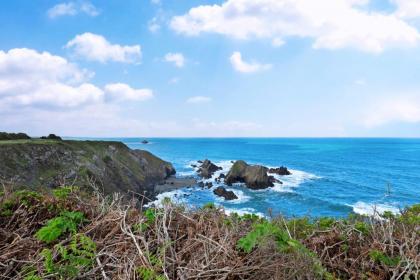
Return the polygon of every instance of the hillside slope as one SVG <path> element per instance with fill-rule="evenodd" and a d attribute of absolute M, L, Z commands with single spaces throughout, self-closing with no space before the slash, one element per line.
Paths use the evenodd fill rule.
<path fill-rule="evenodd" d="M 62 185 L 69 185 L 88 186 L 94 183 L 106 193 L 132 191 L 152 196 L 154 195 L 154 186 L 175 173 L 173 166 L 148 152 L 140 150 L 132 150 L 122 143 L 118 142 L 94 141 L 66 141 L 44 140 L 13 140 L 11 141 L 0 141 L 0 177 L 2 181 L 11 182 L 15 185 L 31 187 L 56 187 Z"/>

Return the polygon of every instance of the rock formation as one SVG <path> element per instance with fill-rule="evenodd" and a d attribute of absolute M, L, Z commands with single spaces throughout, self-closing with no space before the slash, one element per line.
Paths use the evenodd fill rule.
<path fill-rule="evenodd" d="M 239 199 L 233 191 L 228 191 L 223 187 L 218 187 L 212 192 L 217 195 L 225 198 L 225 200 L 230 200 Z"/>
<path fill-rule="evenodd" d="M 263 189 L 274 186 L 274 182 L 277 182 L 273 176 L 268 176 L 268 168 L 263 166 L 257 165 L 249 165 L 244 161 L 240 160 L 235 162 L 226 176 L 225 181 L 226 185 L 231 185 L 234 183 L 245 183 L 248 188 L 255 189 Z"/>

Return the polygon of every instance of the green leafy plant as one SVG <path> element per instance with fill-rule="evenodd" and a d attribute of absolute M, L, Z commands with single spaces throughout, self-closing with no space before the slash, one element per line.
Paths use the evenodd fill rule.
<path fill-rule="evenodd" d="M 42 278 L 37 275 L 37 269 L 32 265 L 24 265 L 21 270 L 21 275 L 22 275 L 24 280 L 42 280 Z"/>
<path fill-rule="evenodd" d="M 72 237 L 71 242 L 67 246 L 57 245 L 54 247 L 56 258 L 53 257 L 54 255 L 52 250 L 48 249 L 44 249 L 41 253 L 41 255 L 44 259 L 43 265 L 46 273 L 49 274 L 57 274 L 62 279 L 67 279 L 77 277 L 84 269 L 93 267 L 96 251 L 96 245 L 88 236 L 81 234 L 77 234 Z"/>
<path fill-rule="evenodd" d="M 378 250 L 373 250 L 369 252 L 369 255 L 372 260 L 376 262 L 384 265 L 390 267 L 394 267 L 398 265 L 400 261 L 400 258 L 396 257 L 390 257 L 388 256 L 384 253 Z"/>
<path fill-rule="evenodd" d="M 59 216 L 48 221 L 46 225 L 39 230 L 36 234 L 36 236 L 39 240 L 48 243 L 50 243 L 55 241 L 63 234 L 68 232 L 72 234 L 76 234 L 78 225 L 85 221 L 84 213 L 78 212 L 72 212 L 64 211 Z"/>
<path fill-rule="evenodd" d="M 67 199 L 70 194 L 74 192 L 78 191 L 79 188 L 74 186 L 63 186 L 65 187 L 60 187 L 56 189 L 53 190 L 53 195 L 57 198 L 63 200 L 63 199 Z"/>
<path fill-rule="evenodd" d="M 420 225 L 420 204 L 416 204 L 406 209 L 405 210 L 401 216 L 400 215 L 399 220 L 405 223 L 412 225 Z"/>
<path fill-rule="evenodd" d="M 335 222 L 336 221 L 332 218 L 327 217 L 323 217 L 318 220 L 318 222 L 319 228 L 323 230 L 331 228 Z"/>
<path fill-rule="evenodd" d="M 256 247 L 266 242 L 269 237 L 274 238 L 277 244 L 279 250 L 284 251 L 296 248 L 300 246 L 299 242 L 289 237 L 288 233 L 281 229 L 277 226 L 267 221 L 262 221 L 264 222 L 254 224 L 253 230 L 249 232 L 246 236 L 238 240 L 237 247 L 247 253 L 249 253 Z"/>
<path fill-rule="evenodd" d="M 144 280 L 164 280 L 167 278 L 155 272 L 152 268 L 140 267 L 136 269 L 138 275 Z"/>
<path fill-rule="evenodd" d="M 202 209 L 207 210 L 212 210 L 216 209 L 216 207 L 214 203 L 210 202 L 207 203 L 202 206 Z"/>
<path fill-rule="evenodd" d="M 27 207 L 33 206 L 34 204 L 35 203 L 39 201 L 42 197 L 43 196 L 38 193 L 33 191 L 25 190 L 20 190 L 22 191 L 17 191 L 15 194 L 15 196 L 19 201 L 22 204 Z"/>
<path fill-rule="evenodd" d="M 293 219 L 287 222 L 287 226 L 289 230 L 293 235 L 296 238 L 305 238 L 310 234 L 312 233 L 314 229 L 314 225 L 312 224 L 310 219 L 307 217 L 302 217 L 304 218 L 299 218 Z"/>
<path fill-rule="evenodd" d="M 367 223 L 359 221 L 354 224 L 354 228 L 358 231 L 365 235 L 366 235 L 370 232 L 369 225 Z"/>

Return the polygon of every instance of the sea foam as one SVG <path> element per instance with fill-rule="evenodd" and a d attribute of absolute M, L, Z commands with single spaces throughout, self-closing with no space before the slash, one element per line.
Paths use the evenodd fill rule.
<path fill-rule="evenodd" d="M 347 205 L 351 207 L 352 207 L 354 213 L 362 215 L 372 216 L 377 217 L 387 211 L 394 213 L 392 214 L 397 214 L 401 211 L 398 208 L 392 205 L 387 204 L 367 203 L 360 201 L 352 205 Z"/>
<path fill-rule="evenodd" d="M 313 180 L 320 179 L 321 177 L 310 173 L 298 170 L 294 170 L 290 169 L 291 175 L 279 176 L 281 175 L 269 173 L 272 176 L 283 183 L 284 184 L 276 183 L 275 183 L 273 188 L 270 189 L 277 192 L 293 192 L 293 188 L 295 188 L 308 181 Z"/>

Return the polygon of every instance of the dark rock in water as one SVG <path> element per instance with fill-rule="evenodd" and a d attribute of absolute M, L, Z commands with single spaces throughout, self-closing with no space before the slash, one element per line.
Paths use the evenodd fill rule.
<path fill-rule="evenodd" d="M 228 191 L 223 187 L 218 187 L 212 192 L 217 195 L 225 198 L 225 200 L 233 200 L 238 199 L 238 198 L 233 191 Z"/>
<path fill-rule="evenodd" d="M 150 142 L 146 140 L 144 140 L 140 143 L 144 144 L 148 144 Z"/>
<path fill-rule="evenodd" d="M 285 167 L 282 166 L 278 168 L 270 168 L 268 172 L 271 173 L 277 174 L 282 176 L 291 175 L 292 173 Z"/>
<path fill-rule="evenodd" d="M 162 182 L 175 173 L 175 170 L 171 164 L 146 151 L 132 150 L 121 142 L 101 141 L 36 141 L 1 143 L 0 148 L 0 179 L 12 182 L 17 185 L 31 188 L 44 187 L 48 186 L 53 187 L 69 183 L 82 187 L 90 187 L 91 182 L 96 182 L 99 188 L 108 194 L 115 192 L 133 192 L 143 194 L 151 198 L 156 194 L 154 190 L 155 185 Z"/>
<path fill-rule="evenodd" d="M 204 182 L 200 181 L 199 183 L 198 181 L 198 185 L 200 188 L 204 188 L 205 186 Z"/>
<path fill-rule="evenodd" d="M 209 182 L 207 182 L 206 184 L 205 182 L 205 187 L 209 188 L 209 189 L 213 187 L 213 183 Z"/>
<path fill-rule="evenodd" d="M 198 171 L 199 176 L 203 177 L 203 178 L 207 179 L 211 178 L 214 173 L 219 170 L 222 170 L 222 168 L 217 166 L 210 161 L 206 159 L 201 165 Z"/>
<path fill-rule="evenodd" d="M 263 166 L 257 165 L 249 165 L 245 162 L 241 160 L 236 161 L 226 176 L 225 181 L 226 185 L 231 185 L 234 183 L 245 183 L 248 188 L 255 189 L 263 189 L 274 186 L 274 182 L 276 182 L 275 177 L 267 175 L 268 168 Z"/>
<path fill-rule="evenodd" d="M 216 180 L 216 182 L 220 183 L 218 182 L 222 182 L 220 181 L 226 177 L 225 174 L 221 173 L 223 174 L 220 174 L 218 178 L 214 179 Z"/>
<path fill-rule="evenodd" d="M 201 164 L 204 162 L 201 160 L 196 161 Z"/>
<path fill-rule="evenodd" d="M 41 139 L 56 140 L 62 141 L 62 138 L 54 134 L 50 134 L 47 136 L 42 136 Z"/>
<path fill-rule="evenodd" d="M 192 169 L 193 168 L 197 168 L 198 166 L 194 164 L 191 164 Z"/>
<path fill-rule="evenodd" d="M 0 132 L 0 140 L 23 140 L 32 139 L 27 134 L 23 133 L 14 133 Z"/>

